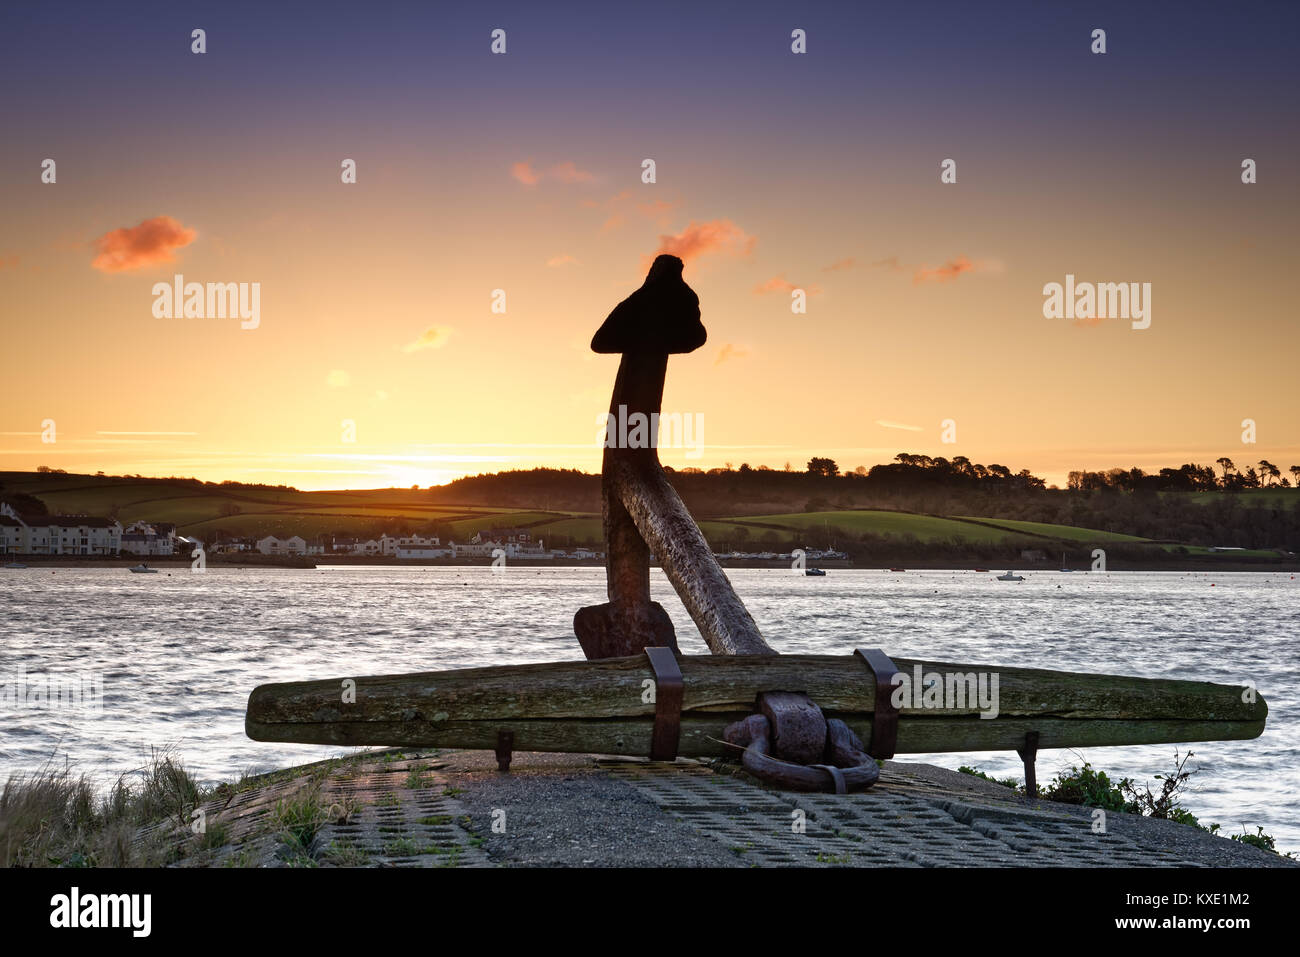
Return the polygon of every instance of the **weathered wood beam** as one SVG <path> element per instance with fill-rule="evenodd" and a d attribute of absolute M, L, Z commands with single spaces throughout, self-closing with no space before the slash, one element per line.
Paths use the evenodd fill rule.
<path fill-rule="evenodd" d="M 250 695 L 246 728 L 252 739 L 345 745 L 416 745 L 467 748 L 492 747 L 498 730 L 512 731 L 517 750 L 648 754 L 655 705 L 641 700 L 652 673 L 644 655 L 595 661 L 551 663 L 355 678 L 355 703 L 343 703 L 344 679 L 262 685 Z M 1268 709 L 1263 699 L 1244 688 L 1199 682 L 895 659 L 900 671 L 912 677 L 918 664 L 924 675 L 998 675 L 997 718 L 980 718 L 981 702 L 946 701 L 944 707 L 904 707 L 900 710 L 898 752 L 1014 749 L 1023 745 L 1025 731 L 1038 730 L 1041 748 L 1155 743 L 1250 738 L 1262 733 Z M 722 732 L 727 724 L 752 712 L 760 691 L 786 691 L 807 694 L 829 717 L 843 718 L 864 741 L 869 740 L 875 688 L 862 661 L 854 656 L 681 656 L 685 687 L 680 753 L 687 756 L 723 755 Z"/>

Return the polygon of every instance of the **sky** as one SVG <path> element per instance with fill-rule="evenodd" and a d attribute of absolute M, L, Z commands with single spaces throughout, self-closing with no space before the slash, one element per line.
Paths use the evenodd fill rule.
<path fill-rule="evenodd" d="M 324 489 L 442 484 L 464 474 L 544 466 L 600 470 L 597 416 L 606 410 L 619 357 L 590 353 L 590 336 L 661 251 L 683 255 L 709 341 L 670 360 L 663 407 L 703 422 L 702 449 L 661 448 L 671 466 L 803 465 L 814 454 L 869 467 L 904 451 L 1026 469 L 1062 485 L 1069 470 L 1214 462 L 1300 464 L 1300 335 L 1294 287 L 1300 190 L 1300 11 L 1289 3 L 1009 4 L 402 4 L 5 4 L 0 25 L 0 468 L 192 476 Z M 1150 284 L 1150 322 L 1045 317 L 1044 286 L 1080 282 Z M 258 320 L 157 315 L 155 283 L 258 283 Z M 205 30 L 206 53 L 192 53 L 193 29 Z M 806 53 L 791 51 L 793 30 L 806 31 Z M 806 313 L 792 312 L 792 289 L 806 293 Z M 1245 158 L 1255 160 L 1257 182 L 1241 182 Z M 491 52 L 494 29 L 505 30 L 505 54 Z M 1092 53 L 1096 28 L 1105 29 L 1106 53 Z M 356 182 L 341 181 L 345 159 L 356 162 Z M 951 158 L 957 182 L 940 181 Z"/>

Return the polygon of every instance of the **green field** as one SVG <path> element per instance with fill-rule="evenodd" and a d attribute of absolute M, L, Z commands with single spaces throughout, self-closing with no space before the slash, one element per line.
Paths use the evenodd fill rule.
<path fill-rule="evenodd" d="M 298 534 L 308 539 L 332 533 L 362 537 L 378 536 L 384 527 L 424 531 L 435 525 L 450 527 L 453 540 L 466 542 L 481 530 L 496 527 L 524 527 L 553 544 L 558 536 L 573 544 L 599 545 L 603 535 L 601 514 L 521 508 L 432 504 L 427 490 L 383 489 L 308 493 L 290 489 L 195 484 L 181 480 L 145 482 L 133 478 L 0 472 L 2 489 L 38 496 L 52 513 L 116 516 L 124 525 L 136 520 L 173 522 L 183 534 L 206 535 L 217 531 L 240 537 Z M 844 545 L 864 534 L 927 544 L 1036 545 L 1044 547 L 1073 543 L 1143 544 L 1147 538 L 1066 525 L 971 516 L 946 517 L 880 509 L 861 509 L 716 517 L 699 522 L 707 539 L 715 545 L 756 551 L 800 544 L 809 546 Z M 1267 490 L 1242 493 L 1243 500 L 1294 501 L 1296 490 Z M 1217 557 L 1270 557 L 1274 552 L 1215 553 Z M 1208 549 L 1188 546 L 1187 554 L 1208 555 Z"/>
<path fill-rule="evenodd" d="M 982 543 L 1000 543 L 1016 537 L 1011 532 L 945 518 L 901 512 L 874 510 L 843 510 L 838 511 L 778 514 L 739 517 L 730 521 L 748 526 L 755 533 L 761 532 L 765 526 L 798 532 L 818 540 L 832 534 L 835 528 L 852 535 L 870 534 L 898 538 L 909 535 L 922 542 L 956 541 Z"/>
<path fill-rule="evenodd" d="M 959 516 L 962 520 L 982 522 L 1019 532 L 1067 541 L 1104 542 L 1125 542 L 1138 543 L 1150 541 L 1140 537 L 1073 526 L 1026 521 Z"/>

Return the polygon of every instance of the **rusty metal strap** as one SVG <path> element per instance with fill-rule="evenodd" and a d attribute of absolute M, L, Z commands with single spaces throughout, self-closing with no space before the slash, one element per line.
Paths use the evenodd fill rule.
<path fill-rule="evenodd" d="M 899 671 L 890 658 L 881 649 L 856 649 L 854 653 L 863 660 L 874 675 L 875 683 L 874 710 L 871 739 L 866 752 L 876 759 L 893 758 L 896 748 L 898 724 L 898 710 L 892 704 L 893 678 Z"/>
<path fill-rule="evenodd" d="M 680 722 L 684 691 L 683 677 L 678 663 L 671 648 L 659 646 L 651 646 L 643 648 L 655 676 L 656 689 L 655 698 L 655 715 L 650 754 L 650 759 L 658 761 L 671 761 L 676 759 L 680 737 Z"/>

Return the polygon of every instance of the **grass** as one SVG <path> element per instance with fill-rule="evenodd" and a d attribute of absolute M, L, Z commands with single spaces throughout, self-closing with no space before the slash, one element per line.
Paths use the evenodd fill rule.
<path fill-rule="evenodd" d="M 346 839 L 341 839 L 332 842 L 323 852 L 322 859 L 326 862 L 339 867 L 367 867 L 371 861 L 370 855 L 364 849 L 357 846 L 351 841 Z"/>
<path fill-rule="evenodd" d="M 751 516 L 730 520 L 750 527 L 751 537 L 762 532 L 753 525 L 772 526 L 803 533 L 809 537 L 809 544 L 821 545 L 829 530 L 837 529 L 855 535 L 868 534 L 898 538 L 909 535 L 922 542 L 960 541 L 975 543 L 996 544 L 1025 537 L 1010 531 L 944 518 L 909 513 L 878 510 L 845 510 Z"/>
<path fill-rule="evenodd" d="M 1118 542 L 1141 543 L 1149 540 L 1136 536 L 1066 525 L 1044 523 L 1028 521 L 958 516 L 962 519 L 986 523 L 1013 531 L 1048 537 L 1064 541 L 1093 542 Z"/>
<path fill-rule="evenodd" d="M 148 766 L 119 779 L 106 794 L 98 794 L 84 774 L 73 774 L 70 768 L 47 767 L 31 774 L 10 776 L 0 793 L 0 867 L 45 867 L 52 866 L 125 867 L 160 866 L 185 853 L 189 842 L 198 851 L 220 846 L 229 837 L 224 824 L 211 819 L 197 841 L 186 842 L 192 813 L 210 795 L 197 785 L 178 760 L 163 752 L 155 752 Z M 151 837 L 136 840 L 145 828 L 152 828 Z"/>

